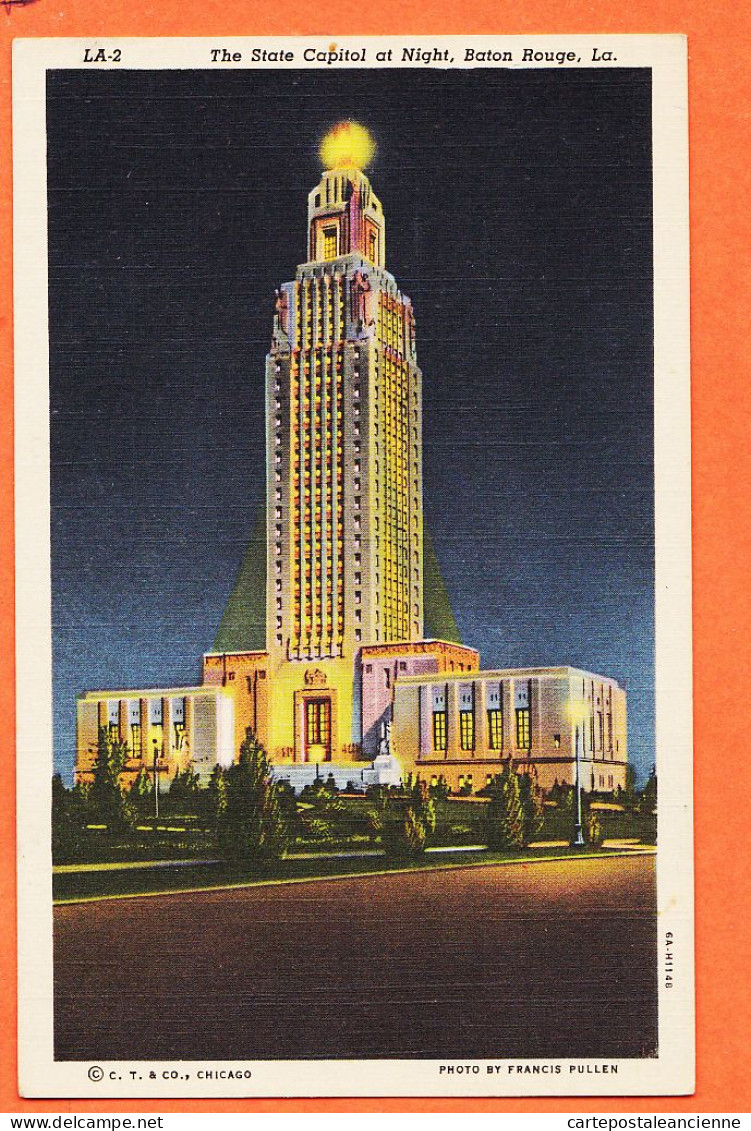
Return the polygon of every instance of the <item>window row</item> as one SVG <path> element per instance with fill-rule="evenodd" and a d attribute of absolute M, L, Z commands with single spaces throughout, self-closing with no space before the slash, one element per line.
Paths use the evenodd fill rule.
<path fill-rule="evenodd" d="M 462 751 L 473 751 L 475 747 L 475 715 L 474 708 L 459 710 L 459 746 Z M 503 747 L 503 717 L 502 710 L 498 708 L 487 709 L 487 740 L 489 749 L 501 751 Z M 529 708 L 518 708 L 515 712 L 516 734 L 516 749 L 527 751 L 531 749 L 531 720 Z M 433 710 L 433 749 L 437 752 L 445 752 L 447 748 L 448 723 L 446 708 Z"/>

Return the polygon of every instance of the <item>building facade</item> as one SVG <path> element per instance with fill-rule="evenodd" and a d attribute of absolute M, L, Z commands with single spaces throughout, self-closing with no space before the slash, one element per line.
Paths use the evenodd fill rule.
<path fill-rule="evenodd" d="M 582 701 L 591 705 L 592 733 L 578 726 L 582 758 L 590 751 L 595 788 L 623 784 L 626 758 L 625 694 L 614 681 L 565 668 L 480 673 L 478 652 L 460 644 L 423 638 L 422 391 L 412 303 L 386 268 L 386 222 L 369 180 L 345 145 L 308 197 L 305 261 L 276 291 L 270 349 L 266 359 L 266 649 L 210 652 L 203 656 L 201 687 L 134 692 L 89 691 L 79 698 L 77 778 L 90 777 L 100 726 L 129 743 L 132 773 L 143 761 L 163 763 L 165 776 L 191 762 L 202 776 L 236 756 L 248 728 L 254 732 L 283 777 L 302 781 L 306 774 L 290 767 L 328 763 L 343 780 L 365 780 L 362 763 L 395 754 L 406 771 L 430 778 L 442 774 L 454 789 L 499 770 L 510 754 L 522 767 L 537 766 L 541 785 L 572 779 L 572 729 L 563 716 L 577 698 L 578 679 L 583 679 Z M 527 718 L 527 730 L 513 730 L 514 720 Z"/>
<path fill-rule="evenodd" d="M 405 771 L 435 784 L 441 776 L 452 790 L 483 788 L 510 758 L 519 772 L 531 772 L 545 791 L 557 784 L 576 784 L 577 776 L 586 791 L 609 791 L 626 785 L 627 749 L 626 694 L 615 680 L 569 667 L 558 667 L 404 676 L 396 684 L 393 703 L 392 744 Z"/>
<path fill-rule="evenodd" d="M 175 774 L 190 768 L 206 786 L 216 765 L 230 766 L 236 755 L 236 750 L 232 699 L 219 687 L 210 685 L 164 689 L 98 691 L 85 693 L 77 699 L 77 741 L 76 782 L 91 782 L 97 755 L 99 733 L 103 728 L 109 737 L 127 744 L 129 754 L 122 781 L 126 785 L 137 776 L 142 767 L 157 772 L 166 789 Z"/>
<path fill-rule="evenodd" d="M 277 759 L 326 761 L 356 757 L 364 751 L 360 702 L 360 653 L 365 644 L 420 641 L 423 629 L 423 585 L 421 424 L 421 375 L 417 366 L 413 307 L 385 266 L 386 226 L 382 207 L 362 169 L 347 165 L 326 170 L 308 198 L 307 259 L 276 293 L 271 349 L 266 361 L 267 477 L 267 644 L 272 681 L 272 708 L 268 717 L 268 750 Z"/>

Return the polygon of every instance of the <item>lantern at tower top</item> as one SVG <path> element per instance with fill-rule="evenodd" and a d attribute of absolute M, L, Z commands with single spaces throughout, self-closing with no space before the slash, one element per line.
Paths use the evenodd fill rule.
<path fill-rule="evenodd" d="M 385 222 L 382 208 L 363 169 L 375 152 L 375 144 L 366 129 L 354 122 L 341 122 L 328 133 L 321 143 L 320 154 L 326 167 L 317 186 L 308 196 L 308 262 L 339 260 L 348 256 L 358 256 L 374 267 L 385 268 Z"/>
<path fill-rule="evenodd" d="M 319 149 L 319 156 L 326 169 L 354 168 L 362 170 L 372 161 L 376 148 L 374 140 L 368 131 L 359 123 L 347 120 L 337 124 L 324 136 Z"/>

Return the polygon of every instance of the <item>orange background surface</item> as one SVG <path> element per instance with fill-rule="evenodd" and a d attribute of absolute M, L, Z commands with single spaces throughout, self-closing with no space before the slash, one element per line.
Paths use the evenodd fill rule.
<path fill-rule="evenodd" d="M 751 8 L 741 0 L 724 6 L 695 0 L 513 0 L 464 0 L 459 16 L 454 0 L 432 0 L 421 6 L 390 0 L 364 6 L 354 0 L 299 0 L 292 6 L 257 0 L 222 4 L 215 0 L 152 0 L 130 5 L 121 0 L 38 0 L 25 6 L 0 6 L 0 238 L 3 302 L 0 308 L 0 561 L 0 629 L 5 675 L 0 684 L 0 747 L 3 771 L 0 811 L 0 1033 L 0 1111 L 207 1111 L 395 1111 L 578 1112 L 599 1111 L 746 1112 L 751 1110 L 748 1021 L 751 1011 L 751 915 L 749 911 L 749 770 L 751 743 L 746 675 L 751 660 L 749 626 L 751 540 L 749 530 L 751 383 L 749 376 L 751 242 Z M 693 538 L 697 956 L 697 1091 L 691 1098 L 387 1100 L 25 1101 L 18 1098 L 14 1035 L 16 1025 L 13 638 L 12 470 L 11 153 L 11 44 L 14 37 L 233 35 L 481 34 L 670 33 L 688 35 L 691 180 Z"/>

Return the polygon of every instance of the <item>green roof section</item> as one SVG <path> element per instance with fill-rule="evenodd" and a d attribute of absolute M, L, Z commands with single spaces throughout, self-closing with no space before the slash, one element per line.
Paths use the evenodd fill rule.
<path fill-rule="evenodd" d="M 462 640 L 452 608 L 448 592 L 433 542 L 426 521 L 423 525 L 423 603 L 424 635 L 425 639 L 434 639 L 461 644 Z"/>
<path fill-rule="evenodd" d="M 265 633 L 266 573 L 266 520 L 265 505 L 261 506 L 250 540 L 216 634 L 212 650 L 216 652 L 229 651 L 264 650 L 266 646 Z M 462 642 L 432 538 L 426 524 L 423 532 L 424 610 L 424 638 L 462 644 Z"/>
<path fill-rule="evenodd" d="M 266 586 L 266 517 L 265 504 L 262 504 L 232 591 L 228 599 L 213 645 L 213 652 L 228 651 L 265 650 Z"/>

